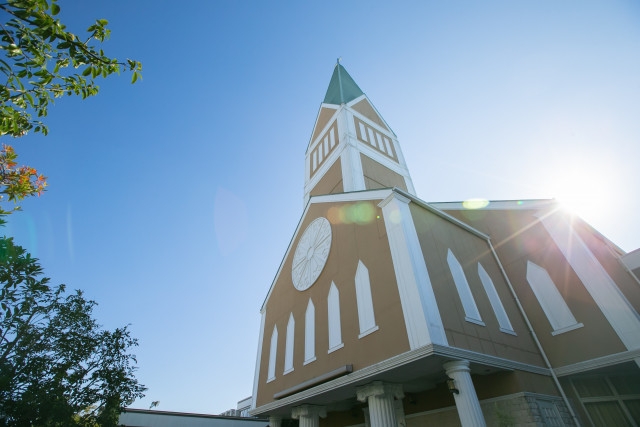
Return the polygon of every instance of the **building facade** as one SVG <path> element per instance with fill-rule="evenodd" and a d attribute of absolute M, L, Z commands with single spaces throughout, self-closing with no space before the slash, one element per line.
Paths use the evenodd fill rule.
<path fill-rule="evenodd" d="M 622 251 L 583 221 L 561 210 L 554 200 L 498 201 L 480 205 L 461 203 L 426 203 L 417 197 L 397 136 L 341 64 L 337 64 L 315 122 L 305 159 L 304 212 L 261 309 L 261 325 L 250 414 L 269 418 L 271 427 L 297 424 L 301 426 L 548 425 L 640 425 L 640 284 Z"/>

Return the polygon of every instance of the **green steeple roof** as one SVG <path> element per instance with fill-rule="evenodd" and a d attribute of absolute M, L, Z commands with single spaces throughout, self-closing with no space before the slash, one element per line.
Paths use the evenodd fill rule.
<path fill-rule="evenodd" d="M 335 68 L 323 102 L 326 103 L 339 105 L 343 103 L 347 103 L 363 94 L 363 91 L 358 86 L 342 65 L 338 62 Z"/>

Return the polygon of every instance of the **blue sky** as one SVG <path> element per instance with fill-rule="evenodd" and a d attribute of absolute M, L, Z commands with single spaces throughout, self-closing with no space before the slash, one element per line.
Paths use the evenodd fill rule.
<path fill-rule="evenodd" d="M 143 62 L 143 82 L 130 86 L 130 75 L 101 81 L 101 93 L 91 100 L 62 99 L 49 111 L 50 136 L 29 136 L 15 142 L 20 159 L 48 175 L 50 188 L 42 197 L 24 202 L 23 211 L 12 216 L 5 231 L 38 257 L 53 282 L 83 289 L 100 304 L 95 315 L 109 329 L 129 323 L 138 340 L 139 380 L 149 387 L 146 398 L 132 406 L 146 409 L 152 400 L 160 400 L 158 409 L 219 414 L 251 394 L 259 326 L 259 309 L 303 210 L 304 153 L 337 56 L 398 136 L 419 197 L 427 201 L 457 201 L 472 198 L 499 199 L 562 198 L 605 235 L 627 251 L 640 247 L 640 178 L 640 6 L 636 1 L 406 2 L 191 2 L 60 0 L 62 21 L 79 33 L 98 18 L 108 19 L 113 33 L 104 48 L 109 55 Z"/>

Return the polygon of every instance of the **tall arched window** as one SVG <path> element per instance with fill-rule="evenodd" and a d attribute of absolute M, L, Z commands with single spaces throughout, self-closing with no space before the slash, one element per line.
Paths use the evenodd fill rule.
<path fill-rule="evenodd" d="M 270 347 L 270 352 L 268 369 L 268 373 L 267 382 L 275 380 L 275 370 L 277 347 L 278 333 L 276 324 L 274 327 L 271 338 Z"/>
<path fill-rule="evenodd" d="M 479 276 L 499 324 L 501 331 L 507 333 L 515 335 L 515 333 L 495 287 L 495 285 L 486 271 L 480 263 L 478 263 L 478 272 Z"/>
<path fill-rule="evenodd" d="M 546 270 L 528 260 L 526 277 L 533 291 L 550 323 L 553 330 L 551 335 L 555 335 L 582 327 L 583 323 L 578 323 Z"/>
<path fill-rule="evenodd" d="M 332 282 L 330 288 L 328 296 L 328 317 L 329 353 L 330 353 L 343 347 L 345 345 L 342 343 L 341 332 L 340 305 L 339 298 L 339 292 L 334 282 Z"/>
<path fill-rule="evenodd" d="M 355 283 L 357 304 L 360 334 L 359 335 L 359 339 L 377 330 L 378 328 L 375 321 L 369 274 L 367 267 L 359 260 L 355 277 Z"/>
<path fill-rule="evenodd" d="M 484 326 L 486 326 L 482 320 L 471 291 L 463 269 L 461 265 L 449 248 L 447 256 L 447 261 L 464 310 L 465 314 L 465 320 Z"/>
<path fill-rule="evenodd" d="M 308 304 L 307 309 L 305 313 L 305 357 L 304 364 L 308 364 L 316 360 L 315 353 L 315 307 L 310 297 Z"/>
<path fill-rule="evenodd" d="M 295 326 L 295 322 L 292 312 L 287 325 L 286 337 L 284 370 L 283 375 L 293 371 L 293 362 L 294 340 Z"/>

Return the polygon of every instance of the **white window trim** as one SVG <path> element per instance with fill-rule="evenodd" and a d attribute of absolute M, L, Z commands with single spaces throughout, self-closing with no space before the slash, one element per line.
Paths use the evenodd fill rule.
<path fill-rule="evenodd" d="M 315 307 L 310 297 L 305 314 L 305 359 L 303 365 L 308 364 L 316 360 L 315 353 Z"/>
<path fill-rule="evenodd" d="M 499 330 L 502 332 L 514 335 L 518 335 L 515 332 L 498 294 L 494 284 L 491 278 L 482 265 L 478 262 L 478 274 L 489 300 L 500 327 Z"/>
<path fill-rule="evenodd" d="M 290 317 L 287 326 L 286 334 L 285 355 L 284 370 L 283 375 L 286 375 L 294 370 L 293 363 L 294 350 L 295 330 L 295 320 L 292 313 L 290 313 Z"/>
<path fill-rule="evenodd" d="M 274 327 L 271 338 L 270 347 L 270 354 L 269 359 L 268 372 L 267 383 L 268 383 L 276 379 L 275 370 L 277 351 L 277 346 L 278 334 L 277 327 L 275 324 Z"/>
<path fill-rule="evenodd" d="M 448 249 L 447 260 L 453 279 L 465 313 L 465 320 L 469 322 L 482 326 L 486 326 L 481 317 L 462 266 L 450 249 Z"/>
<path fill-rule="evenodd" d="M 344 343 L 342 342 L 341 327 L 340 310 L 339 291 L 334 282 L 332 281 L 327 299 L 328 303 L 328 323 L 329 345 L 328 354 L 343 347 Z"/>
<path fill-rule="evenodd" d="M 361 338 L 379 329 L 376 323 L 371 290 L 369 273 L 367 267 L 359 260 L 356 272 L 355 279 L 356 298 L 357 304 L 359 327 L 360 333 L 358 337 Z"/>
<path fill-rule="evenodd" d="M 583 323 L 578 323 L 556 286 L 546 269 L 528 260 L 527 265 L 526 279 L 530 286 L 549 322 L 552 329 L 551 335 L 554 336 L 583 327 Z M 563 319 L 559 319 L 557 314 L 562 314 Z"/>

